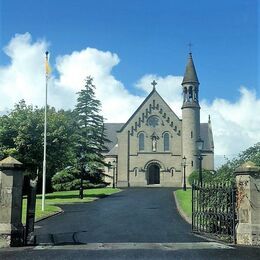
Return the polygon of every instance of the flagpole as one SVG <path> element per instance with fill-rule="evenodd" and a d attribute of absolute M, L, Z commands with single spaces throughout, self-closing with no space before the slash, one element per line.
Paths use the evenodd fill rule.
<path fill-rule="evenodd" d="M 45 110 L 44 127 L 44 148 L 43 163 L 43 167 L 42 184 L 42 211 L 46 210 L 45 209 L 45 198 L 46 180 L 46 145 L 47 127 L 47 104 L 48 78 L 48 72 L 47 68 L 48 64 L 48 51 L 46 51 L 46 66 L 45 83 Z"/>

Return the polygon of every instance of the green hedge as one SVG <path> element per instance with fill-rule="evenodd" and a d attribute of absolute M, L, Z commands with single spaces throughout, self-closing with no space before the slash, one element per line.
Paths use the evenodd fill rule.
<path fill-rule="evenodd" d="M 61 171 L 56 173 L 52 178 L 52 186 L 55 191 L 63 191 L 78 190 L 80 187 L 80 183 L 81 181 L 79 172 L 75 169 L 71 167 L 72 168 L 65 169 Z M 84 179 L 83 182 L 83 187 L 84 189 L 91 188 L 102 188 L 106 187 L 106 183 L 102 183 L 94 184 L 89 182 L 91 181 Z"/>

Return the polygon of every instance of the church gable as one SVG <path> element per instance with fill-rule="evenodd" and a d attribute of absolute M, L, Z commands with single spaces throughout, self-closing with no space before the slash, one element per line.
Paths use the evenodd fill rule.
<path fill-rule="evenodd" d="M 142 130 L 142 128 L 153 120 L 151 116 L 155 115 L 161 118 L 163 124 L 169 126 L 171 130 L 180 136 L 181 134 L 181 121 L 168 105 L 158 93 L 155 88 L 148 96 L 135 112 L 130 118 L 124 125 L 119 132 L 125 132 L 129 131 L 131 136 L 132 135 L 136 134 Z"/>

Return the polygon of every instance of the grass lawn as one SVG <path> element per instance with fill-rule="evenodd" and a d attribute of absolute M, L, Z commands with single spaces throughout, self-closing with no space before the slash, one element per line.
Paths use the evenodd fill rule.
<path fill-rule="evenodd" d="M 75 203 L 90 202 L 99 198 L 102 198 L 112 194 L 120 191 L 120 189 L 106 188 L 100 188 L 96 189 L 88 189 L 84 190 L 84 196 L 83 200 L 79 199 L 79 191 L 71 191 L 55 192 L 47 194 L 46 193 L 45 200 L 45 212 L 41 211 L 41 195 L 37 195 L 36 202 L 36 220 L 40 220 L 39 219 L 56 213 L 61 211 L 61 208 L 56 205 L 61 204 L 66 204 Z M 26 216 L 27 200 L 25 197 L 23 200 L 22 222 L 25 223 L 26 221 Z"/>
<path fill-rule="evenodd" d="M 184 191 L 180 189 L 175 192 L 176 196 L 177 199 L 179 204 L 183 211 L 186 215 L 187 216 L 191 218 L 192 216 L 192 190 L 190 189 L 186 189 L 188 190 Z"/>

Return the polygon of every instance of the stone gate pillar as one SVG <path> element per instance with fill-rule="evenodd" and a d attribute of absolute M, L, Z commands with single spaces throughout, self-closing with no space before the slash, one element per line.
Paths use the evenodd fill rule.
<path fill-rule="evenodd" d="M 238 224 L 236 229 L 237 237 L 237 244 L 252 245 L 260 245 L 260 168 L 251 162 L 247 162 L 240 167 L 236 169 L 235 174 L 236 174 L 237 196 L 237 200 Z"/>
<path fill-rule="evenodd" d="M 0 162 L 0 242 L 2 246 L 23 246 L 23 234 L 24 229 L 22 223 L 22 198 L 23 176 L 22 163 L 13 158 L 9 156 Z"/>

